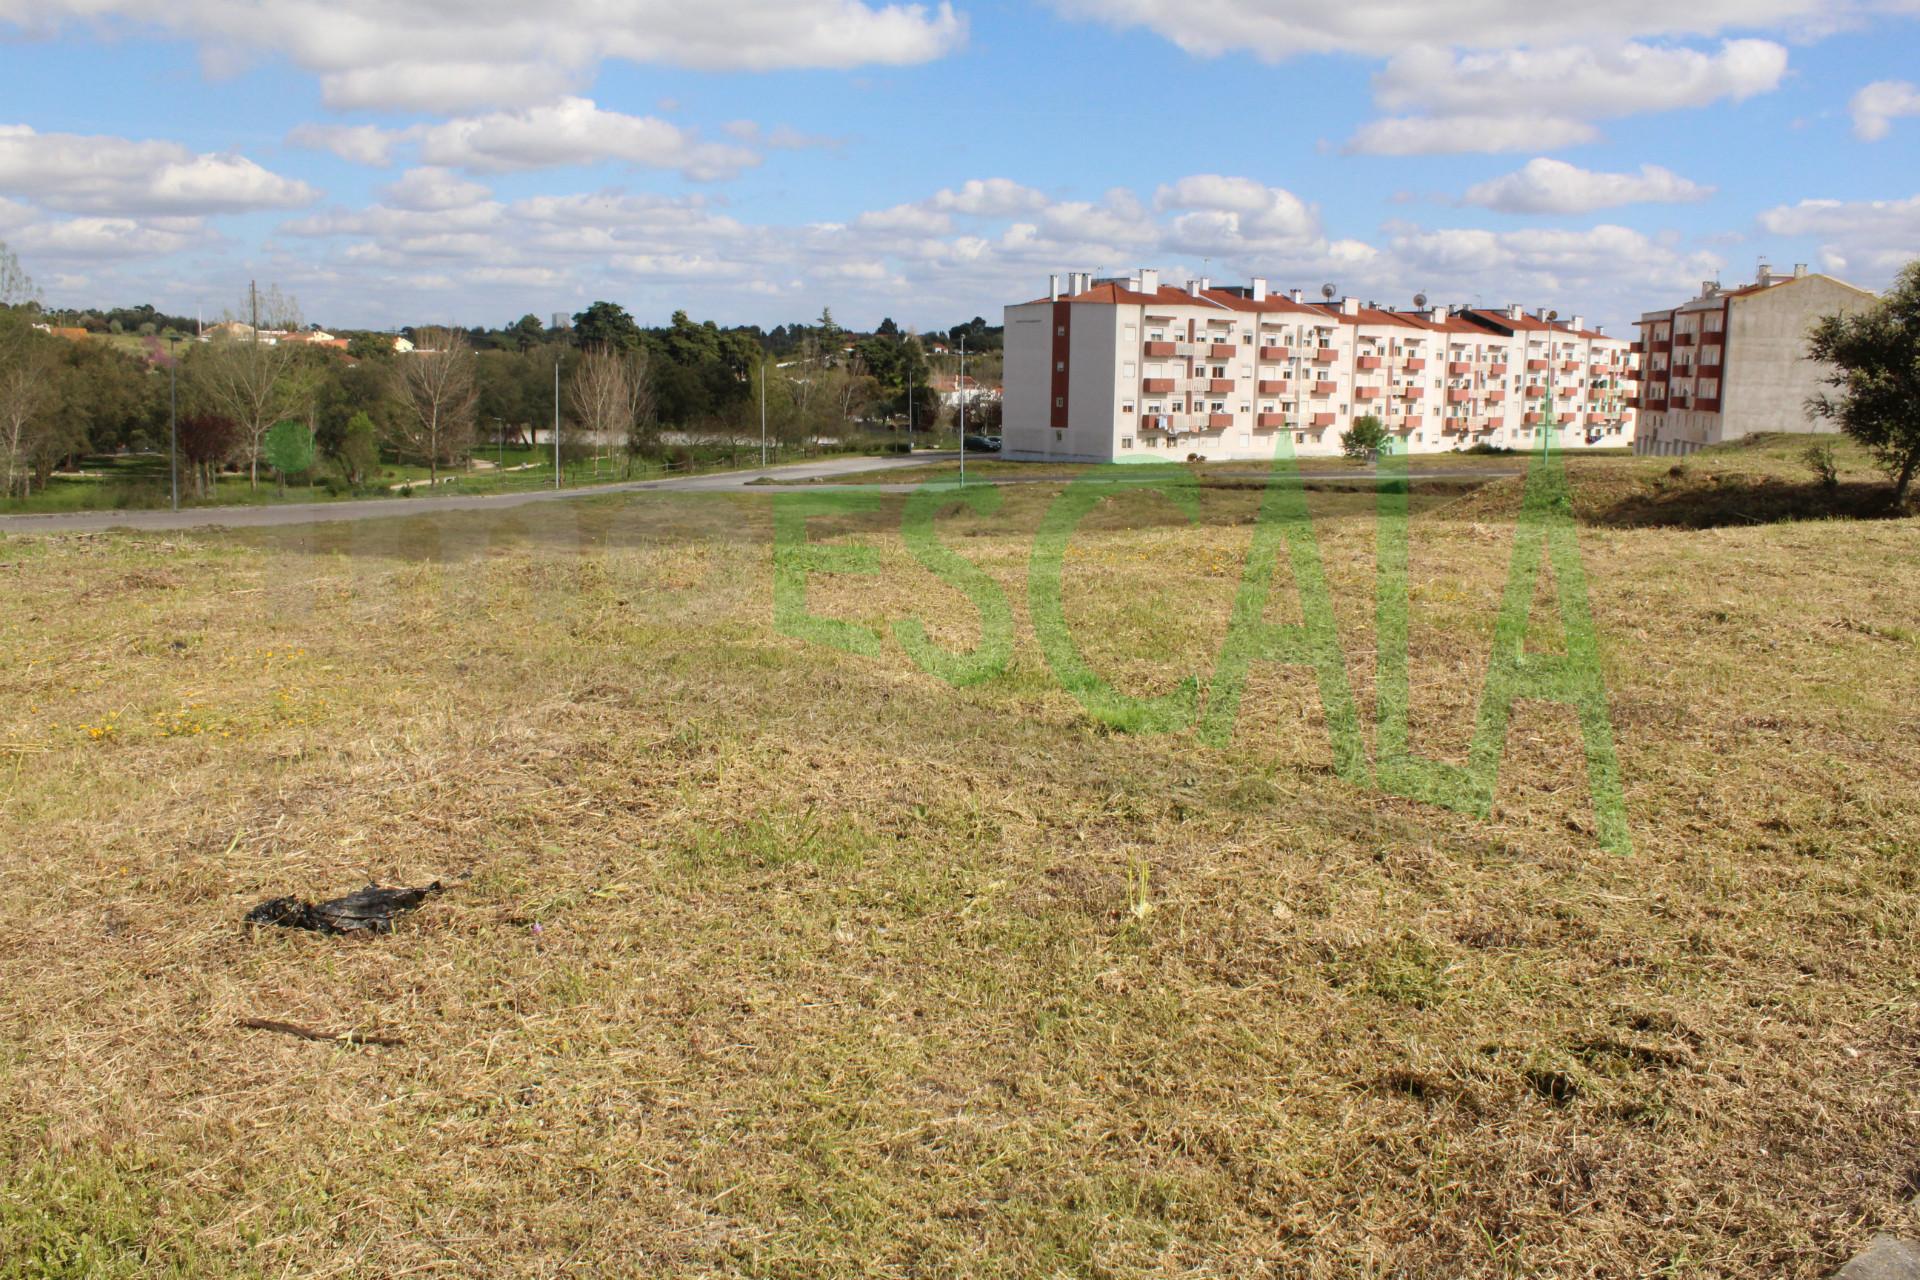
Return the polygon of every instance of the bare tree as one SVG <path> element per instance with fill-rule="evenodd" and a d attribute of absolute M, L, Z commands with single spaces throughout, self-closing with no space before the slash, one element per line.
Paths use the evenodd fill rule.
<path fill-rule="evenodd" d="M 0 307 L 10 307 L 36 301 L 38 297 L 37 287 L 2 240 L 0 243 Z"/>
<path fill-rule="evenodd" d="M 863 411 L 872 401 L 877 391 L 877 380 L 870 375 L 865 360 L 856 352 L 845 357 L 843 363 L 834 371 L 839 377 L 838 394 L 841 423 L 852 421 L 858 411 Z"/>
<path fill-rule="evenodd" d="M 567 388 L 571 408 L 598 446 L 619 444 L 627 451 L 629 471 L 633 455 L 649 451 L 656 434 L 654 388 L 645 349 L 620 350 L 605 346 L 589 347 L 575 366 Z"/>
<path fill-rule="evenodd" d="M 310 386 L 295 368 L 296 347 L 244 338 L 220 339 L 193 353 L 186 366 L 189 378 L 205 402 L 239 427 L 238 451 L 247 461 L 251 487 L 257 487 L 259 461 L 267 432 L 282 418 L 299 415 Z"/>
<path fill-rule="evenodd" d="M 430 329 L 417 332 L 415 351 L 397 356 L 392 366 L 395 390 L 407 411 L 400 415 L 394 430 L 395 442 L 402 453 L 425 459 L 430 470 L 430 484 L 437 483 L 439 467 L 465 458 L 475 436 L 477 393 L 475 356 L 463 332 L 452 329 Z"/>
<path fill-rule="evenodd" d="M 32 484 L 58 394 L 56 371 L 58 356 L 54 341 L 34 332 L 23 317 L 0 315 L 0 449 L 5 461 L 5 496 L 24 495 Z"/>

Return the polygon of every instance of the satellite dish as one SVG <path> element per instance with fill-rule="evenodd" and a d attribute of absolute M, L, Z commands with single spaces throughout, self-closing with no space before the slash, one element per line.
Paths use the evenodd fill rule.
<path fill-rule="evenodd" d="M 1547 318 L 1550 322 L 1558 319 L 1558 314 L 1557 310 L 1549 310 L 1547 314 Z"/>
<path fill-rule="evenodd" d="M 1324 299 L 1331 301 L 1335 295 L 1336 289 L 1332 283 L 1327 283 L 1322 286 L 1322 295 Z"/>
<path fill-rule="evenodd" d="M 1416 293 L 1413 298 L 1413 303 L 1416 308 L 1426 308 L 1428 301 L 1427 295 L 1423 293 Z"/>

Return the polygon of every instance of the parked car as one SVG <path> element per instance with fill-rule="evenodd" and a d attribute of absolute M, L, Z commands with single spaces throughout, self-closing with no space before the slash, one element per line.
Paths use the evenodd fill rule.
<path fill-rule="evenodd" d="M 1001 448 L 1001 437 L 980 435 L 969 433 L 964 438 L 965 449 L 970 452 L 998 452 Z"/>

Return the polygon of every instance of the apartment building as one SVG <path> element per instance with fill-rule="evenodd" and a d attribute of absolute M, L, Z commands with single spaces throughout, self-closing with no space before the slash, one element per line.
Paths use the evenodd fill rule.
<path fill-rule="evenodd" d="M 1633 362 L 1629 342 L 1586 329 L 1578 316 L 1565 323 L 1526 314 L 1518 305 L 1499 310 L 1435 307 L 1403 310 L 1364 305 L 1358 298 L 1308 303 L 1298 289 L 1279 294 L 1258 278 L 1245 287 L 1216 287 L 1204 279 L 1179 287 L 1163 284 L 1154 270 L 1122 278 L 1054 277 L 1048 297 L 1006 308 L 1004 456 L 1077 462 L 1200 456 L 1210 460 L 1271 458 L 1284 431 L 1300 456 L 1339 454 L 1342 436 L 1360 416 L 1375 415 L 1414 452 L 1438 452 L 1484 444 L 1519 448 L 1537 444 L 1551 402 L 1557 447 L 1579 449 L 1628 446 L 1633 438 Z"/>
<path fill-rule="evenodd" d="M 1807 333 L 1820 315 L 1857 311 L 1875 302 L 1874 294 L 1797 264 L 1790 275 L 1776 275 L 1763 263 L 1753 284 L 1725 291 L 1714 281 L 1703 282 L 1699 296 L 1674 308 L 1646 313 L 1638 323 L 1641 338 L 1634 345 L 1643 369 L 1636 452 L 1661 455 L 1685 455 L 1705 446 L 1760 432 L 1830 432 L 1838 428 L 1807 416 L 1805 400 L 1824 389 L 1825 367 L 1807 358 Z"/>

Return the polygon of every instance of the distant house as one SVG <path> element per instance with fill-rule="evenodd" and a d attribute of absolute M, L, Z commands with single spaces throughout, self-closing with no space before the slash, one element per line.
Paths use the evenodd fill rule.
<path fill-rule="evenodd" d="M 78 342 L 87 340 L 89 335 L 85 328 L 52 326 L 44 323 L 34 323 L 31 328 L 65 340 Z"/>
<path fill-rule="evenodd" d="M 996 402 L 1003 398 L 1003 389 L 1000 385 L 984 383 L 970 376 L 937 375 L 930 379 L 930 385 L 938 396 L 942 404 L 950 408 L 956 408 L 963 397 L 969 400 L 982 397 Z"/>
<path fill-rule="evenodd" d="M 246 340 L 256 337 L 253 327 L 244 322 L 234 320 L 214 324 L 206 330 L 205 337 L 209 340 Z"/>
<path fill-rule="evenodd" d="M 392 340 L 394 352 L 403 354 L 413 352 L 415 348 L 413 342 L 403 336 L 395 335 Z"/>

